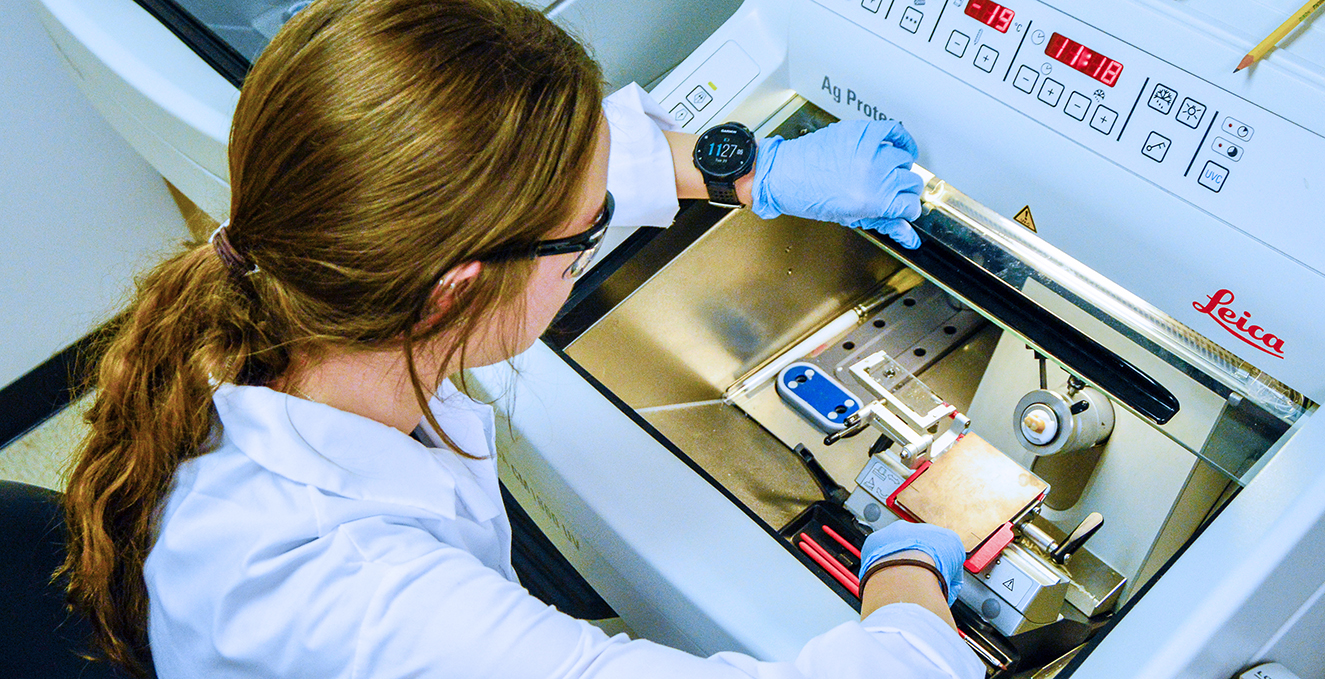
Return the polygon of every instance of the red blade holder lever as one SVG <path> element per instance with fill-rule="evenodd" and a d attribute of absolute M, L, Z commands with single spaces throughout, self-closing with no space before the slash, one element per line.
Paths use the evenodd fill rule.
<path fill-rule="evenodd" d="M 983 570 L 999 556 L 1002 552 L 1014 539 L 1013 525 L 1010 521 L 1004 523 L 971 553 L 965 563 L 966 570 L 972 573 L 977 573 Z"/>
<path fill-rule="evenodd" d="M 920 520 L 903 508 L 896 506 L 896 497 L 917 478 L 930 467 L 931 461 L 925 459 L 897 489 L 893 491 L 885 501 L 885 506 L 889 508 L 893 513 L 902 519 L 914 523 L 922 523 Z"/>

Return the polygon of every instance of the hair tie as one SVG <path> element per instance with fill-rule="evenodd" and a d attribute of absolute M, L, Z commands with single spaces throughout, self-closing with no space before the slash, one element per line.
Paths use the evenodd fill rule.
<path fill-rule="evenodd" d="M 228 240 L 227 229 L 230 221 L 226 220 L 213 232 L 209 239 L 217 255 L 235 277 L 241 277 L 258 271 L 257 267 L 242 256 Z"/>

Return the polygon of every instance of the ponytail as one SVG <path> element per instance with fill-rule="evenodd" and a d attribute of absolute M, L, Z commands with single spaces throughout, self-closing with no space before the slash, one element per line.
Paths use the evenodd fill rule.
<path fill-rule="evenodd" d="M 206 452 L 212 432 L 212 396 L 216 383 L 236 381 L 242 372 L 279 372 L 283 367 L 281 353 L 264 346 L 262 329 L 251 318 L 251 297 L 243 291 L 246 283 L 233 277 L 208 245 L 201 245 L 165 261 L 139 282 L 138 297 L 106 348 L 94 378 L 95 398 L 86 418 L 92 429 L 82 446 L 64 498 L 69 533 L 67 555 L 60 573 L 67 575 L 70 601 L 90 617 L 96 643 L 110 659 L 141 675 L 150 664 L 145 625 L 149 604 L 142 568 L 155 539 L 156 520 L 176 469 L 182 462 Z"/>
<path fill-rule="evenodd" d="M 445 437 L 426 402 L 445 375 L 418 375 L 414 350 L 437 351 L 444 366 L 467 367 L 467 350 L 493 317 L 522 319 L 533 259 L 492 260 L 493 253 L 528 251 L 574 218 L 603 127 L 601 71 L 582 47 L 538 10 L 510 0 L 317 0 L 286 23 L 252 65 L 235 108 L 228 151 L 232 222 L 217 247 L 203 244 L 168 260 L 141 280 L 136 300 L 99 363 L 87 437 L 65 494 L 70 548 L 63 568 L 71 601 L 91 618 L 99 646 L 108 658 L 141 673 L 150 663 L 147 636 L 148 597 L 142 569 L 157 533 L 160 512 L 178 465 L 213 449 L 219 433 L 210 399 L 220 383 L 279 386 L 292 377 L 292 356 L 302 362 L 329 348 L 402 352 L 422 415 Z M 478 260 L 485 264 L 436 317 L 429 305 L 445 272 Z"/>

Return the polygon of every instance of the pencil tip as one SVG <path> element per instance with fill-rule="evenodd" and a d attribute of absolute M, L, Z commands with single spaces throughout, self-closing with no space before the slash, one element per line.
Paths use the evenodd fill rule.
<path fill-rule="evenodd" d="M 1234 72 L 1238 72 L 1246 68 L 1252 64 L 1255 60 L 1252 55 L 1248 54 L 1241 61 L 1237 67 Z"/>

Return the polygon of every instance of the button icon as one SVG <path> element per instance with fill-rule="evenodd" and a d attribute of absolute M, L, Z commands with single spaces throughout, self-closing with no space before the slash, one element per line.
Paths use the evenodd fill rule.
<path fill-rule="evenodd" d="M 975 60 L 975 65 L 982 70 L 986 72 L 992 72 L 999 53 L 988 45 L 982 45 L 977 53 Z"/>
<path fill-rule="evenodd" d="M 1254 132 L 1252 128 L 1241 122 L 1228 116 L 1223 123 L 1223 131 L 1233 134 L 1239 139 L 1245 142 L 1250 140 Z"/>
<path fill-rule="evenodd" d="M 1033 90 L 1039 75 L 1034 69 L 1026 65 L 1021 66 L 1013 83 L 1016 88 L 1026 93 L 1031 93 Z"/>
<path fill-rule="evenodd" d="M 1222 186 L 1228 175 L 1228 169 L 1212 161 L 1207 161 L 1198 181 L 1203 186 L 1217 193 L 1221 190 Z"/>
<path fill-rule="evenodd" d="M 679 103 L 672 108 L 670 112 L 674 119 L 679 125 L 684 126 L 690 122 L 694 118 L 694 114 L 682 103 Z"/>
<path fill-rule="evenodd" d="M 1104 134 L 1109 134 L 1117 118 L 1117 113 L 1111 109 L 1101 105 L 1097 107 L 1094 115 L 1091 120 L 1090 125 L 1093 128 Z"/>
<path fill-rule="evenodd" d="M 1177 92 L 1174 90 L 1162 84 L 1157 83 L 1147 104 L 1153 109 L 1165 115 L 1169 114 L 1176 100 Z"/>
<path fill-rule="evenodd" d="M 959 58 L 963 57 L 966 49 L 969 44 L 969 37 L 961 32 L 954 30 L 951 34 L 946 46 L 946 51 Z"/>
<path fill-rule="evenodd" d="M 1080 121 L 1084 120 L 1090 105 L 1090 98 L 1079 92 L 1073 92 L 1070 96 L 1064 108 L 1064 112 L 1068 115 Z"/>
<path fill-rule="evenodd" d="M 913 7 L 908 7 L 901 17 L 900 26 L 904 29 L 912 33 L 917 33 L 923 18 L 923 13 Z"/>
<path fill-rule="evenodd" d="M 1038 99 L 1051 106 L 1056 106 L 1061 96 L 1063 89 L 1062 84 L 1050 78 L 1045 78 L 1038 95 Z"/>
<path fill-rule="evenodd" d="M 712 96 L 701 86 L 696 86 L 686 97 L 687 101 L 694 107 L 696 111 L 702 111 L 712 100 Z"/>
<path fill-rule="evenodd" d="M 1185 98 L 1180 106 L 1176 117 L 1178 121 L 1185 125 L 1194 129 L 1198 126 L 1206 110 L 1206 106 L 1189 98 Z"/>
<path fill-rule="evenodd" d="M 1144 155 L 1158 162 L 1162 162 L 1171 145 L 1170 139 L 1156 132 L 1152 131 L 1145 142 L 1142 150 Z"/>
<path fill-rule="evenodd" d="M 1242 156 L 1243 152 L 1241 147 L 1222 137 L 1216 137 L 1211 147 L 1215 152 L 1234 161 L 1239 161 Z"/>
<path fill-rule="evenodd" d="M 880 8 L 882 0 L 862 0 L 861 6 L 865 9 L 873 13 L 877 13 Z"/>

